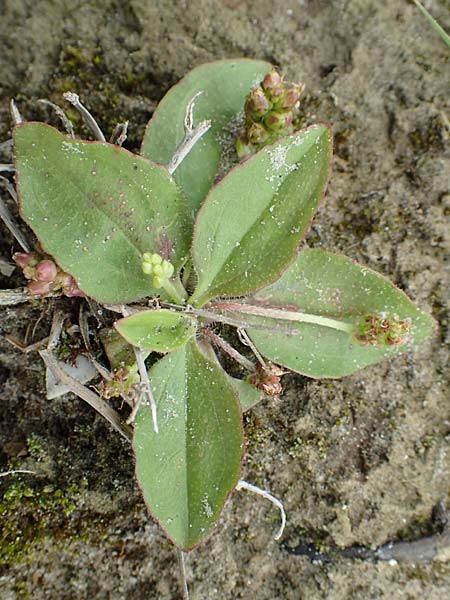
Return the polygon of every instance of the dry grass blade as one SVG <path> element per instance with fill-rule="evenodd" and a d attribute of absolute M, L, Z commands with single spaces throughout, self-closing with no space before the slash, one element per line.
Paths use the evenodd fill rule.
<path fill-rule="evenodd" d="M 130 426 L 122 422 L 118 414 L 101 398 L 91 390 L 80 383 L 74 378 L 67 374 L 58 363 L 57 359 L 47 350 L 41 350 L 39 353 L 47 367 L 51 370 L 56 378 L 62 383 L 69 387 L 71 391 L 85 401 L 110 423 L 114 429 L 120 433 L 128 442 L 131 442 L 132 436 L 132 430 Z"/>

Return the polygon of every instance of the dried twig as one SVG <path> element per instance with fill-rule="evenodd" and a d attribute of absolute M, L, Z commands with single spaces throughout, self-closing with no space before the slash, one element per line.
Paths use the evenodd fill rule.
<path fill-rule="evenodd" d="M 61 310 L 55 310 L 53 314 L 52 323 L 47 346 L 47 350 L 51 352 L 55 349 L 59 341 L 61 334 L 64 322 L 66 318 L 66 314 Z"/>
<path fill-rule="evenodd" d="M 46 99 L 40 99 L 36 102 L 49 107 L 53 109 L 62 122 L 64 127 L 71 138 L 75 138 L 74 128 L 72 123 L 65 113 L 62 108 L 57 105 Z"/>
<path fill-rule="evenodd" d="M 33 343 L 28 345 L 26 343 L 20 342 L 17 338 L 7 333 L 4 337 L 10 344 L 24 353 L 28 353 L 39 349 L 47 345 L 49 341 L 49 336 L 46 337 Z"/>
<path fill-rule="evenodd" d="M 76 93 L 70 92 L 65 92 L 63 95 L 64 99 L 71 103 L 78 111 L 81 115 L 94 136 L 98 140 L 104 142 L 106 141 L 105 137 L 100 128 L 91 114 L 84 106 L 80 101 L 79 97 Z"/>
<path fill-rule="evenodd" d="M 129 122 L 128 120 L 123 123 L 118 123 L 115 127 L 111 135 L 110 139 L 110 143 L 120 146 L 124 143 L 127 138 L 127 135 Z"/>
<path fill-rule="evenodd" d="M 14 219 L 9 210 L 7 206 L 0 196 L 0 217 L 3 221 L 10 232 L 25 252 L 29 253 L 31 249 L 22 233 L 16 224 L 15 225 Z"/>
<path fill-rule="evenodd" d="M 0 290 L 0 306 L 12 306 L 30 301 L 32 297 L 29 292 L 25 289 L 9 289 L 5 290 Z"/>
<path fill-rule="evenodd" d="M 198 141 L 211 127 L 211 121 L 207 120 L 200 122 L 195 128 L 193 124 L 193 112 L 195 103 L 195 99 L 204 92 L 198 91 L 187 105 L 185 114 L 184 127 L 185 133 L 184 137 L 167 166 L 168 172 L 172 175 L 189 153 Z"/>
<path fill-rule="evenodd" d="M 88 316 L 84 304 L 82 303 L 79 309 L 78 320 L 80 331 L 85 347 L 90 354 L 94 354 L 92 346 L 90 342 L 89 333 Z"/>
<path fill-rule="evenodd" d="M 6 178 L 2 176 L 0 176 L 0 181 L 4 186 L 7 191 L 13 199 L 16 204 L 18 204 L 18 198 L 17 193 L 13 184 Z"/>
<path fill-rule="evenodd" d="M 14 99 L 11 99 L 10 104 L 10 113 L 12 121 L 14 125 L 18 125 L 22 123 L 23 121 L 22 117 L 15 103 Z"/>
<path fill-rule="evenodd" d="M 114 429 L 118 431 L 129 443 L 132 439 L 132 430 L 129 425 L 122 422 L 118 414 L 101 398 L 91 390 L 83 385 L 73 377 L 66 373 L 62 367 L 58 363 L 57 359 L 47 350 L 41 350 L 39 353 L 47 366 L 53 373 L 55 377 L 62 383 L 66 385 L 71 391 L 85 401 L 110 423 Z"/>
<path fill-rule="evenodd" d="M 448 561 L 450 554 L 450 536 L 449 513 L 445 511 L 443 503 L 439 502 L 433 509 L 432 522 L 440 531 L 432 535 L 411 541 L 398 541 L 389 542 L 375 549 L 357 544 L 342 548 L 332 544 L 328 552 L 322 552 L 317 549 L 314 544 L 303 542 L 294 547 L 282 542 L 281 547 L 290 554 L 308 557 L 312 561 L 319 561 L 323 563 L 334 561 L 337 557 L 355 560 L 378 561 L 388 561 L 394 564 L 399 563 L 426 563 L 434 561 Z"/>
<path fill-rule="evenodd" d="M 26 470 L 19 469 L 15 470 L 11 470 L 4 472 L 0 473 L 0 478 L 12 475 L 19 474 L 32 474 L 36 475 L 36 472 L 30 470 Z"/>
<path fill-rule="evenodd" d="M 87 356 L 89 360 L 94 367 L 104 380 L 108 381 L 112 381 L 113 377 L 110 371 L 99 362 L 95 357 L 94 351 L 90 342 L 88 319 L 87 313 L 84 304 L 81 304 L 79 311 L 79 319 L 78 319 L 80 330 L 84 344 L 88 352 Z M 122 395 L 122 397 L 132 408 L 134 404 L 130 398 L 126 395 Z"/>
<path fill-rule="evenodd" d="M 240 327 L 237 330 L 238 337 L 242 344 L 243 344 L 250 348 L 260 364 L 267 373 L 269 368 L 261 355 L 249 337 L 244 328 Z"/>

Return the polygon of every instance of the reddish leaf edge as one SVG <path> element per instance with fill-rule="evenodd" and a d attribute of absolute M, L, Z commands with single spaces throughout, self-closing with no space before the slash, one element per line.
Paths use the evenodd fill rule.
<path fill-rule="evenodd" d="M 247 58 L 243 58 L 214 60 L 200 63 L 194 67 L 173 85 L 169 87 L 163 97 L 159 101 L 157 106 L 147 124 L 145 128 L 139 151 L 141 156 L 142 154 L 143 146 L 148 133 L 148 130 L 155 115 L 162 111 L 161 104 L 164 100 L 181 86 L 189 75 L 193 72 L 201 69 L 205 66 L 216 64 L 222 65 L 240 62 L 254 62 L 256 59 Z M 268 71 L 273 68 L 272 64 L 266 61 L 258 61 L 267 64 Z M 180 141 L 182 140 L 182 135 Z"/>
<path fill-rule="evenodd" d="M 331 254 L 345 258 L 349 260 L 355 265 L 361 267 L 374 274 L 382 278 L 396 291 L 403 295 L 407 300 L 411 302 L 414 306 L 421 314 L 430 318 L 433 323 L 432 329 L 423 339 L 434 336 L 437 332 L 439 327 L 439 323 L 434 317 L 415 305 L 407 293 L 392 282 L 389 278 L 370 267 L 363 265 L 356 260 L 342 253 L 336 252 L 332 252 L 322 248 L 305 248 L 298 251 L 297 256 L 300 252 L 312 250 L 317 250 L 324 253 Z M 324 376 L 316 377 L 295 369 L 286 366 L 286 368 L 293 372 L 313 380 L 334 380 L 339 381 L 362 370 L 372 367 L 377 364 L 382 363 L 390 357 L 386 357 L 377 362 L 371 363 L 360 368 L 338 376 Z M 395 357 L 410 351 L 413 347 L 417 346 L 417 343 L 413 344 L 405 344 L 404 349 L 402 347 L 392 348 L 391 356 Z M 289 305 L 282 305 L 270 304 L 262 302 L 254 302 L 262 306 L 269 306 L 289 310 Z M 241 301 L 250 298 L 246 296 L 241 298 Z M 255 291 L 262 290 L 264 286 Z"/>
<path fill-rule="evenodd" d="M 46 123 L 38 121 L 25 121 L 13 127 L 12 135 L 14 142 L 13 162 L 14 166 L 14 178 L 16 189 L 19 213 L 23 221 L 36 237 L 42 250 L 51 257 L 61 270 L 63 268 L 56 259 L 46 248 L 46 246 L 25 219 L 22 214 L 19 176 L 17 168 L 17 164 L 15 146 L 15 134 L 18 129 L 31 125 L 40 125 L 56 132 L 64 138 L 70 141 L 81 142 L 92 145 L 110 146 L 118 152 L 123 152 L 128 154 L 135 159 L 164 170 L 185 200 L 184 192 L 167 170 L 166 165 L 161 164 L 134 153 L 122 147 L 108 142 L 104 142 L 97 140 L 86 140 L 79 138 L 72 138 L 64 134 L 58 129 Z M 145 298 L 151 298 L 155 296 L 148 295 L 136 297 L 127 300 L 126 303 L 136 302 Z M 95 296 L 85 294 L 85 296 L 90 298 L 103 305 L 104 301 Z M 74 278 L 78 285 L 76 278 L 69 271 L 65 271 Z M 30 299 L 34 297 L 30 294 Z M 80 287 L 83 292 L 85 291 Z"/>
<path fill-rule="evenodd" d="M 300 133 L 306 132 L 310 129 L 319 126 L 325 127 L 328 131 L 330 138 L 330 155 L 328 163 L 328 175 L 319 200 L 314 211 L 311 216 L 305 229 L 304 233 L 299 239 L 292 256 L 288 263 L 271 279 L 264 284 L 246 293 L 243 297 L 256 292 L 273 283 L 278 280 L 287 269 L 295 260 L 300 250 L 300 247 L 312 224 L 318 212 L 324 203 L 325 198 L 328 188 L 333 170 L 334 160 L 334 148 L 333 150 L 334 137 L 331 123 L 321 121 L 306 126 L 289 135 L 280 139 L 292 138 L 296 136 Z M 268 145 L 250 157 L 236 165 L 225 174 L 221 179 L 214 182 L 201 204 L 194 218 L 193 233 L 193 243 L 196 235 L 198 219 L 210 195 L 216 186 L 231 173 L 245 165 L 248 160 L 250 160 L 265 150 L 271 148 L 281 140 L 278 140 L 273 143 Z M 213 296 L 205 301 L 202 305 L 195 308 L 202 308 L 212 300 L 217 297 L 223 298 L 236 297 L 235 294 L 222 294 L 219 296 Z M 191 296 L 195 293 L 195 288 L 194 291 Z"/>
<path fill-rule="evenodd" d="M 146 501 L 143 490 L 137 476 L 136 457 L 132 442 L 131 445 L 133 458 L 134 462 L 135 478 L 143 500 L 149 514 L 152 519 L 163 532 L 165 536 L 175 547 L 184 552 L 188 553 L 203 545 L 208 542 L 213 535 L 217 532 L 221 515 L 225 506 L 235 491 L 241 477 L 243 465 L 246 453 L 246 446 L 245 433 L 243 425 L 243 412 L 241 408 L 237 391 L 233 388 L 233 394 L 239 410 L 240 420 L 240 427 L 242 443 L 242 449 L 237 480 L 233 486 L 228 492 L 219 508 L 216 521 L 211 529 L 203 539 L 194 545 L 187 547 L 182 547 L 175 542 L 172 537 L 168 534 L 158 518 L 152 512 Z M 207 361 L 212 362 L 210 356 L 209 358 L 201 348 L 196 340 L 195 342 L 198 350 Z"/>

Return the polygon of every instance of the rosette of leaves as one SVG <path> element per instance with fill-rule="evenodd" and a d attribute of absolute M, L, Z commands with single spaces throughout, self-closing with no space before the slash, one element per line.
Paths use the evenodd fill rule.
<path fill-rule="evenodd" d="M 326 124 L 316 124 L 291 134 L 263 148 L 215 182 L 226 126 L 241 114 L 246 95 L 272 68 L 265 62 L 238 60 L 207 64 L 191 71 L 162 101 L 148 127 L 140 157 L 114 145 L 68 138 L 44 123 L 22 123 L 14 132 L 18 191 L 22 217 L 35 232 L 44 251 L 55 260 L 59 268 L 74 277 L 83 293 L 105 304 L 127 304 L 158 295 L 160 307 L 141 310 L 114 323 L 117 331 L 134 347 L 161 356 L 148 371 L 157 407 L 159 432 L 154 432 L 149 406 L 140 406 L 134 425 L 133 447 L 136 459 L 136 474 L 149 510 L 173 542 L 185 551 L 206 539 L 217 522 L 222 505 L 238 482 L 243 452 L 242 410 L 262 397 L 248 382 L 227 376 L 203 332 L 214 322 L 227 322 L 245 329 L 261 355 L 281 366 L 312 377 L 340 377 L 402 351 L 426 338 L 434 323 L 386 278 L 344 257 L 320 249 L 298 249 L 323 196 L 329 175 L 332 146 L 331 128 Z M 183 119 L 187 103 L 199 91 L 203 91 L 194 114 L 196 119 L 211 118 L 213 127 L 198 143 L 172 177 L 163 165 L 169 161 L 183 137 Z"/>

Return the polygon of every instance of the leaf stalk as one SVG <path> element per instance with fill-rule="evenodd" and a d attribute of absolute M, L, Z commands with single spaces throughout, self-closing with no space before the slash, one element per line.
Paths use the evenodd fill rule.
<path fill-rule="evenodd" d="M 278 320 L 308 323 L 330 328 L 352 334 L 355 329 L 354 325 L 350 323 L 327 317 L 300 312 L 297 312 L 286 309 L 280 309 L 273 307 L 269 307 L 240 303 L 216 303 L 209 306 L 208 309 L 218 309 L 226 314 L 229 313 L 241 313 Z"/>

